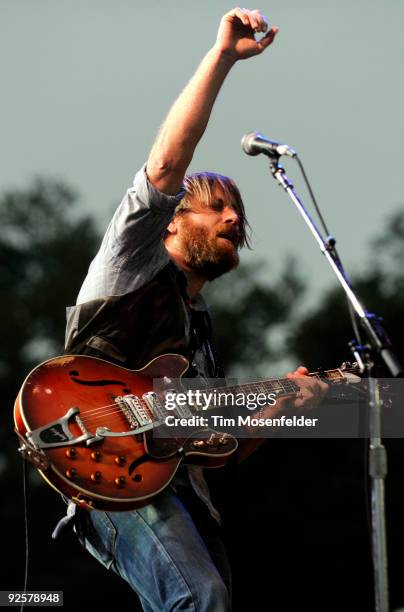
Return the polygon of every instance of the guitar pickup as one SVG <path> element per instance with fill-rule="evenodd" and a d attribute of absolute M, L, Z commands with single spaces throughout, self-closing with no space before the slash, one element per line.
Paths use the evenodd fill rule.
<path fill-rule="evenodd" d="M 153 420 L 150 415 L 147 409 L 148 404 L 144 405 L 142 401 L 136 396 L 131 394 L 122 396 L 118 396 L 115 398 L 115 402 L 120 408 L 131 426 L 135 428 L 152 424 Z"/>

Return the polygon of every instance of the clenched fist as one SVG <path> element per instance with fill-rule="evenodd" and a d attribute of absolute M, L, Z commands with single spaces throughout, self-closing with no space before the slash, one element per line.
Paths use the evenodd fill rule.
<path fill-rule="evenodd" d="M 246 59 L 253 56 L 261 54 L 273 41 L 279 29 L 275 25 L 268 30 L 268 24 L 266 18 L 258 9 L 254 10 L 235 8 L 224 15 L 221 21 L 215 46 L 220 51 L 230 56 L 235 60 Z M 255 35 L 259 33 L 266 33 L 260 40 L 256 40 Z"/>

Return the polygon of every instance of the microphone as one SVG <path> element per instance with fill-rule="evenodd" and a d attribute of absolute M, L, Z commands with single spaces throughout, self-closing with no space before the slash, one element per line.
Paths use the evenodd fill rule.
<path fill-rule="evenodd" d="M 254 156 L 262 153 L 270 157 L 276 157 L 284 155 L 291 157 L 295 157 L 298 153 L 296 151 L 287 145 L 272 141 L 255 130 L 244 135 L 241 142 L 242 150 L 248 155 Z"/>

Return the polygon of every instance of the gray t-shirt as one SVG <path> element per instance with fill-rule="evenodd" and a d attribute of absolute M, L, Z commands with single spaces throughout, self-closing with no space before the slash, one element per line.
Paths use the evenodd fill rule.
<path fill-rule="evenodd" d="M 165 233 L 174 213 L 175 208 L 185 193 L 182 189 L 177 195 L 172 196 L 161 193 L 148 181 L 145 164 L 135 176 L 132 187 L 128 189 L 116 211 L 107 229 L 98 252 L 92 262 L 77 298 L 76 305 L 99 298 L 129 293 L 142 287 L 148 282 L 169 262 L 170 258 L 163 241 Z M 212 516 L 220 523 L 220 515 L 212 504 L 208 488 L 201 468 L 196 466 L 188 466 L 189 477 L 195 491 L 208 507 Z M 208 378 L 205 356 L 198 350 L 194 356 L 194 362 L 200 376 Z M 206 305 L 201 295 L 198 295 L 193 306 L 197 310 L 206 310 Z M 74 328 L 70 320 L 68 328 L 70 334 Z"/>

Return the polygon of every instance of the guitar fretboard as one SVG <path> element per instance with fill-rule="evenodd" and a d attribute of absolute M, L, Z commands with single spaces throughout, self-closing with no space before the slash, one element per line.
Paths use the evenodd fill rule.
<path fill-rule="evenodd" d="M 232 385 L 215 388 L 207 388 L 199 390 L 205 397 L 209 397 L 209 393 L 214 399 L 214 406 L 210 400 L 207 410 L 230 406 L 229 398 L 246 397 L 250 394 L 256 397 L 260 394 L 268 395 L 272 394 L 273 397 L 278 398 L 292 397 L 299 391 L 299 387 L 293 379 L 285 378 L 277 378 L 236 385 Z M 342 369 L 326 370 L 320 374 L 317 371 L 308 375 L 331 384 L 339 383 L 346 380 Z M 197 406 L 196 410 L 202 410 L 202 406 Z"/>

